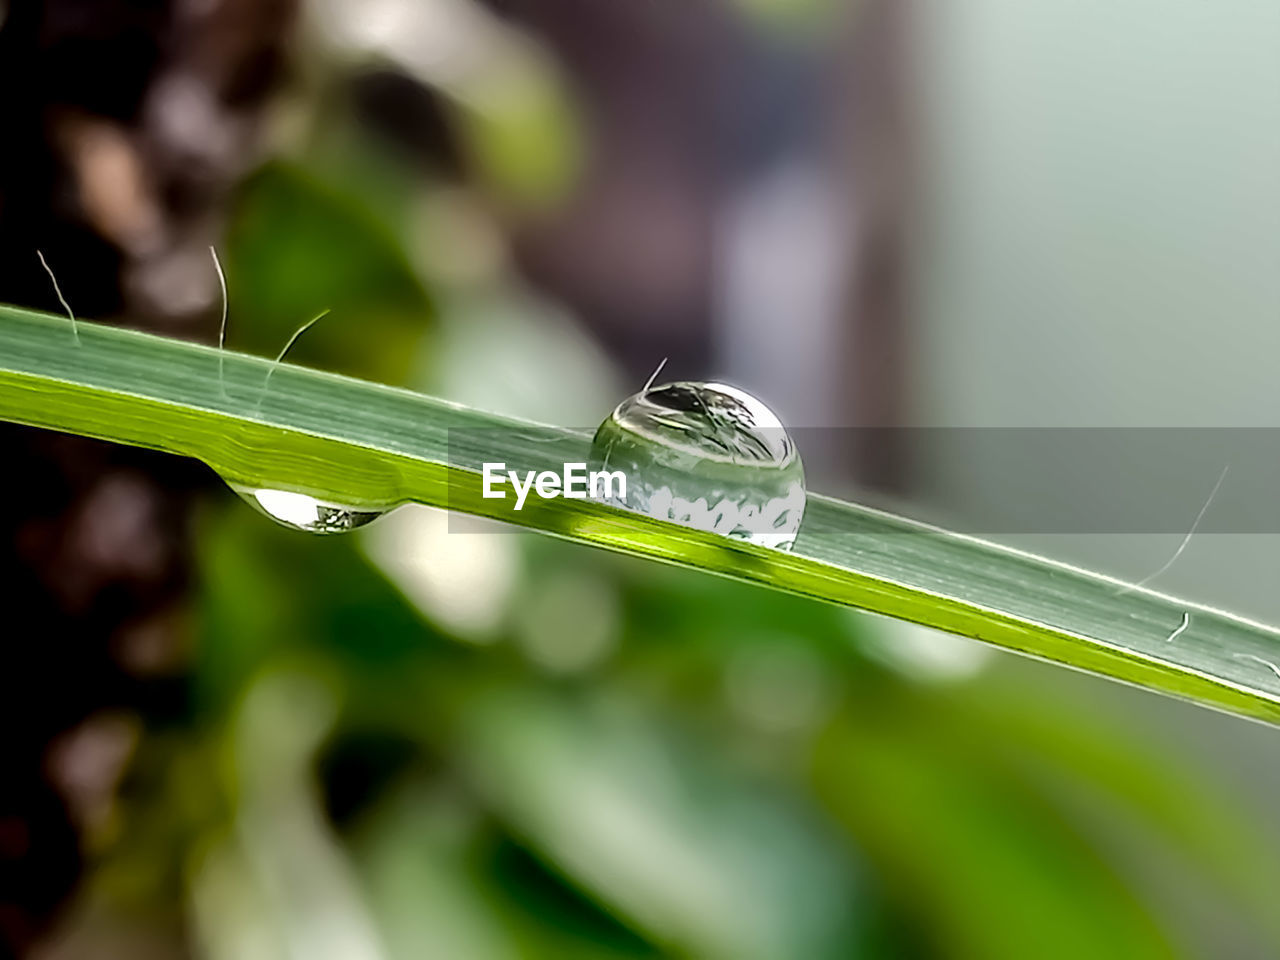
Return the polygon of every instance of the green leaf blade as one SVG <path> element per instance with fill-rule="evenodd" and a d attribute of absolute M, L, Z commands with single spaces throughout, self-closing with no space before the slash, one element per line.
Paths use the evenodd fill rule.
<path fill-rule="evenodd" d="M 277 367 L 263 393 L 271 361 L 81 321 L 78 346 L 66 319 L 0 306 L 0 419 L 148 447 L 202 460 L 229 481 L 252 487 L 286 489 L 353 506 L 390 507 L 409 500 L 510 522 L 561 537 L 744 580 L 934 627 L 1260 720 L 1280 724 L 1280 630 L 1044 559 L 819 495 L 809 495 L 804 524 L 793 551 L 780 552 L 582 501 L 531 501 L 517 514 L 506 501 L 482 499 L 477 471 L 485 460 L 530 470 L 587 458 L 590 437 L 585 433 L 506 419 L 410 392 L 288 365 Z"/>

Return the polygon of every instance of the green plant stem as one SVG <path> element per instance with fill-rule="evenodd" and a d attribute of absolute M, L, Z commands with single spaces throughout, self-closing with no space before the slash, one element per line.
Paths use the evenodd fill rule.
<path fill-rule="evenodd" d="M 551 469 L 566 461 L 588 461 L 590 434 L 506 419 L 417 394 L 284 364 L 269 376 L 271 361 L 81 321 L 78 344 L 66 319 L 0 306 L 0 419 L 197 457 L 235 485 L 296 491 L 357 508 L 385 508 L 411 501 L 503 520 L 580 542 L 677 564 L 923 624 L 1261 720 L 1280 723 L 1280 632 L 1270 627 L 1051 561 L 820 495 L 809 495 L 802 530 L 792 552 L 780 552 L 580 500 L 530 500 L 521 513 L 511 512 L 511 501 L 482 499 L 478 473 L 482 461 L 503 461 L 512 469 Z"/>

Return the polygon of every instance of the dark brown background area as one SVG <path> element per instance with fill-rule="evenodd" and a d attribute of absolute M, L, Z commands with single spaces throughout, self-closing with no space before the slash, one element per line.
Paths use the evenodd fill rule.
<path fill-rule="evenodd" d="M 42 250 L 75 312 L 96 319 L 118 318 L 167 335 L 208 340 L 216 336 L 216 288 L 206 249 L 219 235 L 226 198 L 252 163 L 258 117 L 282 70 L 285 39 L 295 14 L 292 0 L 226 0 L 214 3 L 101 0 L 17 0 L 0 28 L 0 248 L 0 300 L 56 311 L 62 309 L 35 253 Z M 119 748 L 121 713 L 156 722 L 184 711 L 183 660 L 191 639 L 183 598 L 189 584 L 191 497 L 209 481 L 193 464 L 162 455 L 4 425 L 0 437 L 9 469 L 0 474 L 0 572 L 8 624 L 0 689 L 0 771 L 0 955 L 19 955 L 44 928 L 73 888 L 81 868 L 78 834 L 98 792 L 112 789 L 128 750 Z M 96 745 L 88 764 L 76 744 Z"/>

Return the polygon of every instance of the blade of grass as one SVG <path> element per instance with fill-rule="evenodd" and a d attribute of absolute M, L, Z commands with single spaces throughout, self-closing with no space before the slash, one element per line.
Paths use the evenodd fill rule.
<path fill-rule="evenodd" d="M 0 306 L 0 418 L 200 458 L 233 484 L 305 493 L 329 502 L 374 509 L 414 501 L 505 520 L 563 537 L 917 622 L 1260 720 L 1280 721 L 1280 630 L 1061 564 L 819 495 L 809 495 L 803 528 L 792 553 L 780 552 L 577 500 L 534 500 L 514 514 L 509 501 L 481 498 L 478 473 L 484 461 L 505 461 L 510 469 L 556 469 L 562 462 L 588 461 L 590 434 L 505 419 L 401 390 L 282 364 L 264 394 L 262 388 L 272 361 L 82 322 L 78 346 L 68 339 L 65 319 Z"/>

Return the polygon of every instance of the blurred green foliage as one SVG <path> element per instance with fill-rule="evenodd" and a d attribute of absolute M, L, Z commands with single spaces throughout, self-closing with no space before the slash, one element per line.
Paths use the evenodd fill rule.
<path fill-rule="evenodd" d="M 1098 821 L 1143 833 L 1138 845 L 1166 851 L 1183 869 L 1226 891 L 1259 936 L 1280 943 L 1268 905 L 1280 870 L 1231 803 L 1099 717 L 981 679 L 941 686 L 910 679 L 864 655 L 873 625 L 821 604 L 515 534 L 444 532 L 435 545 L 463 536 L 496 539 L 518 554 L 518 585 L 506 594 L 496 635 L 483 644 L 418 612 L 351 538 L 309 538 L 276 527 L 234 500 L 211 507 L 203 525 L 204 600 L 194 713 L 184 725 L 146 741 L 120 833 L 101 876 L 104 886 L 142 902 L 186 898 L 208 957 L 263 956 L 512 957 L 1161 957 L 1180 954 L 1172 925 L 1130 874 L 1132 851 L 1114 848 Z M 548 621 L 568 648 L 592 615 L 531 602 L 545 592 L 571 598 L 570 582 L 612 598 L 594 657 L 569 658 L 529 641 Z M 320 917 L 337 928 L 313 943 Z"/>
<path fill-rule="evenodd" d="M 303 323 L 327 309 L 326 335 L 301 338 L 291 354 L 292 361 L 333 368 L 380 381 L 401 382 L 410 374 L 407 364 L 432 314 L 431 301 L 393 231 L 355 190 L 289 163 L 277 161 L 261 169 L 244 185 L 229 232 L 226 271 L 229 277 L 229 344 L 238 349 L 274 356 Z"/>

